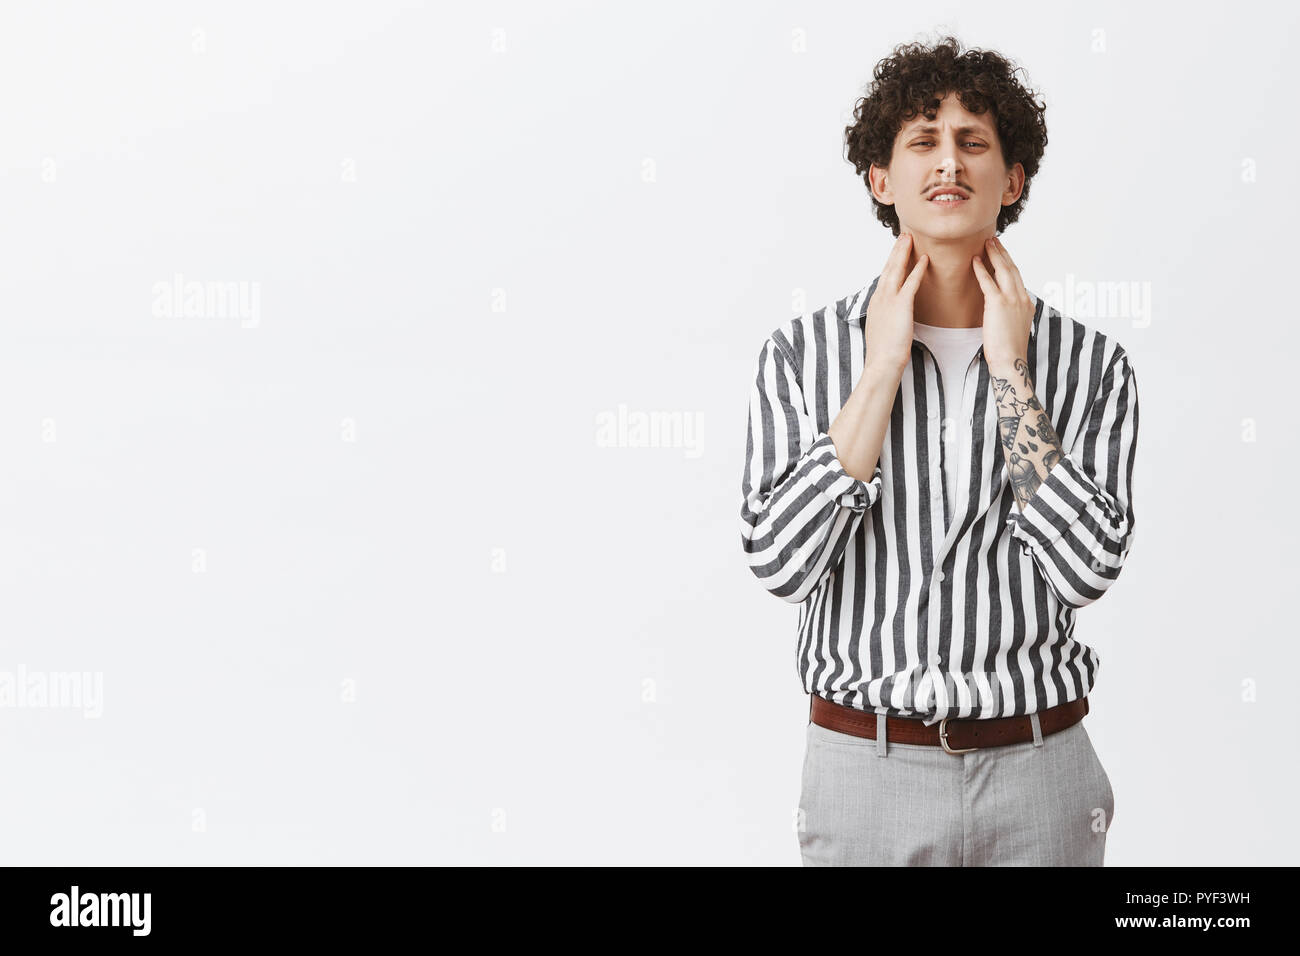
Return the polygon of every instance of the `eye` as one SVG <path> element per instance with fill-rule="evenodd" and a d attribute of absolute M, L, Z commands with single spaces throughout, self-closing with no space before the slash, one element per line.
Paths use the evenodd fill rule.
<path fill-rule="evenodd" d="M 986 144 L 976 141 L 967 141 L 962 144 L 977 147 L 982 147 Z M 914 142 L 913 144 L 918 146 L 928 144 L 932 144 L 933 140 L 926 139 L 924 140 Z"/>

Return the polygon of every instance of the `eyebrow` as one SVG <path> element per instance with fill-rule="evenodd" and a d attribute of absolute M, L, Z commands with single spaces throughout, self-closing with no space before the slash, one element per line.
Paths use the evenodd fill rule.
<path fill-rule="evenodd" d="M 991 133 L 984 126 L 961 126 L 955 131 L 960 135 L 970 134 L 973 133 L 987 137 L 991 137 Z M 928 124 L 914 127 L 908 130 L 906 135 L 921 134 L 928 134 L 932 135 L 940 133 L 940 127 Z"/>

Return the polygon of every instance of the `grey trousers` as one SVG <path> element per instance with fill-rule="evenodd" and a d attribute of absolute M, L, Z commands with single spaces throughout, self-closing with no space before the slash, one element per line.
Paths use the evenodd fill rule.
<path fill-rule="evenodd" d="M 1082 721 L 1056 733 L 1043 737 L 1036 714 L 1031 715 L 1035 740 L 954 755 L 937 746 L 889 742 L 883 715 L 877 715 L 877 739 L 861 738 L 808 723 L 796 828 L 803 865 L 902 866 L 1102 866 L 1107 832 L 1115 810 L 1111 785 Z"/>

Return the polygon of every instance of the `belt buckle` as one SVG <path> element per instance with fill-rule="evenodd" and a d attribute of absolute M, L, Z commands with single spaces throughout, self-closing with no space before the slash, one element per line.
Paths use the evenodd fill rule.
<path fill-rule="evenodd" d="M 948 746 L 947 738 L 946 723 L 953 717 L 945 717 L 941 719 L 939 727 L 939 736 L 942 747 L 947 753 L 954 754 L 960 754 L 980 749 L 976 747 L 955 749 Z"/>

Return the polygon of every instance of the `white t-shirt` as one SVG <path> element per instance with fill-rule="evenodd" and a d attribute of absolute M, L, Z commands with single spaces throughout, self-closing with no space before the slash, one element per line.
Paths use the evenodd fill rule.
<path fill-rule="evenodd" d="M 945 527 L 951 524 L 960 502 L 956 490 L 959 473 L 966 475 L 971 444 L 969 425 L 963 421 L 961 412 L 966 374 L 971 363 L 983 342 L 983 327 L 965 328 L 951 328 L 927 325 L 914 321 L 914 338 L 924 343 L 936 358 L 942 383 L 944 413 L 950 424 L 941 430 L 943 445 L 943 472 L 947 489 L 947 509 Z"/>

